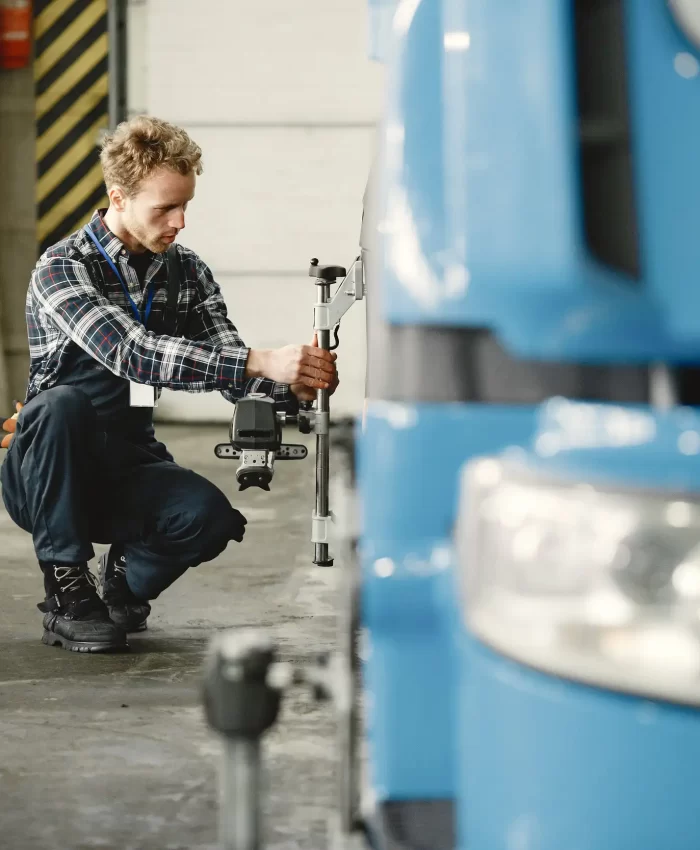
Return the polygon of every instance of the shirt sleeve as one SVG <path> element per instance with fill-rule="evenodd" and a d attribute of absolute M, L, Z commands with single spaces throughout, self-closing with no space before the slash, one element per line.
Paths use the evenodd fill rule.
<path fill-rule="evenodd" d="M 40 319 L 53 325 L 114 374 L 138 383 L 191 392 L 218 390 L 240 396 L 249 382 L 245 375 L 248 351 L 238 337 L 231 337 L 227 345 L 224 340 L 197 341 L 154 334 L 99 292 L 93 283 L 86 265 L 79 260 L 56 256 L 47 258 L 33 271 L 30 286 L 40 308 Z"/>
<path fill-rule="evenodd" d="M 190 310 L 185 333 L 188 338 L 196 342 L 207 342 L 221 348 L 242 348 L 244 344 L 236 328 L 228 317 L 227 309 L 219 285 L 215 282 L 208 266 L 197 257 L 196 261 L 198 284 L 197 283 L 198 298 L 194 308 Z M 222 395 L 230 401 L 252 392 L 259 392 L 270 396 L 279 405 L 291 413 L 297 411 L 299 403 L 287 384 L 278 383 L 264 377 L 246 379 L 241 391 L 238 387 L 222 389 Z"/>

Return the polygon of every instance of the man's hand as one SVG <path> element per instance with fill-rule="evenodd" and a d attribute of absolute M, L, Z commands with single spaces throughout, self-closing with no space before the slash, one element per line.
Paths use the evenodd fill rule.
<path fill-rule="evenodd" d="M 271 350 L 250 350 L 246 371 L 246 377 L 264 377 L 290 386 L 303 387 L 304 391 L 320 389 L 330 389 L 333 384 L 337 385 L 337 375 L 335 364 L 336 354 L 318 348 L 316 335 L 312 345 L 291 345 Z M 314 392 L 311 397 L 316 397 Z"/>
<path fill-rule="evenodd" d="M 4 420 L 2 423 L 2 429 L 7 433 L 0 443 L 0 447 L 7 449 L 13 439 L 16 428 L 16 421 L 23 407 L 22 403 L 15 401 L 14 404 L 16 412 L 9 418 Z"/>
<path fill-rule="evenodd" d="M 316 390 L 312 389 L 301 383 L 291 383 L 290 388 L 291 392 L 297 397 L 299 401 L 313 401 L 316 397 Z M 320 350 L 324 353 L 330 353 L 333 360 L 332 365 L 333 371 L 333 375 L 327 388 L 331 396 L 339 386 L 339 380 L 337 368 L 335 364 L 337 357 L 336 353 Z M 318 337 L 315 333 L 311 348 L 318 348 Z"/>

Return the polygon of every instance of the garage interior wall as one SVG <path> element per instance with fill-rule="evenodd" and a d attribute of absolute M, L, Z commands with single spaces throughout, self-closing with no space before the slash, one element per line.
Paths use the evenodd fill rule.
<path fill-rule="evenodd" d="M 204 170 L 180 242 L 198 252 L 210 266 L 222 289 L 231 318 L 247 345 L 264 348 L 311 341 L 315 287 L 307 275 L 310 257 L 349 267 L 358 253 L 363 195 L 373 153 L 375 129 L 381 98 L 381 66 L 367 60 L 366 3 L 361 0 L 258 0 L 254 3 L 218 0 L 131 0 L 129 7 L 128 114 L 149 113 L 184 126 L 203 149 Z M 341 324 L 339 358 L 340 385 L 333 410 L 339 414 L 359 412 L 364 398 L 365 346 L 365 311 L 363 303 L 354 305 Z M 156 415 L 162 420 L 229 421 L 232 409 L 218 393 L 196 394 L 165 392 Z"/>
<path fill-rule="evenodd" d="M 302 0 L 298 4 L 282 0 L 198 0 L 130 0 L 128 7 L 128 114 L 147 112 L 183 125 L 203 148 L 205 169 L 181 241 L 202 255 L 222 287 L 230 315 L 247 345 L 264 348 L 311 340 L 315 288 L 307 274 L 309 259 L 349 266 L 358 252 L 363 194 L 373 152 L 375 123 L 381 103 L 381 66 L 367 60 L 366 4 L 360 0 Z M 9 411 L 12 398 L 24 398 L 28 368 L 24 303 L 30 273 L 36 260 L 34 157 L 34 85 L 32 68 L 0 73 L 0 404 Z M 363 303 L 353 306 L 341 324 L 339 359 L 341 385 L 334 399 L 336 413 L 356 413 L 364 397 L 365 319 Z M 217 393 L 195 394 L 164 392 L 157 415 L 164 420 L 227 421 L 231 408 Z"/>

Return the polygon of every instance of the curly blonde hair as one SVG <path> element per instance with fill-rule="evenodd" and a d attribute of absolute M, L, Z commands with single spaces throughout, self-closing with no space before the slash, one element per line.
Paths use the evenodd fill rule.
<path fill-rule="evenodd" d="M 140 115 L 121 123 L 104 139 L 100 156 L 105 183 L 108 189 L 117 184 L 129 196 L 137 195 L 141 182 L 159 168 L 166 167 L 183 175 L 193 172 L 198 175 L 202 173 L 201 149 L 183 129 L 167 122 L 150 116 Z"/>

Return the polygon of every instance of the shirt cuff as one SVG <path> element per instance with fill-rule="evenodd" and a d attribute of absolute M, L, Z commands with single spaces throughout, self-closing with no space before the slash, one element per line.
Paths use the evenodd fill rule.
<path fill-rule="evenodd" d="M 216 374 L 217 387 L 222 390 L 242 390 L 248 379 L 245 373 L 250 350 L 247 346 L 239 348 L 222 348 L 219 353 Z"/>
<path fill-rule="evenodd" d="M 291 391 L 287 385 L 284 385 L 286 389 L 283 402 L 285 412 L 290 415 L 297 415 L 299 412 L 299 402 L 297 397 Z"/>

